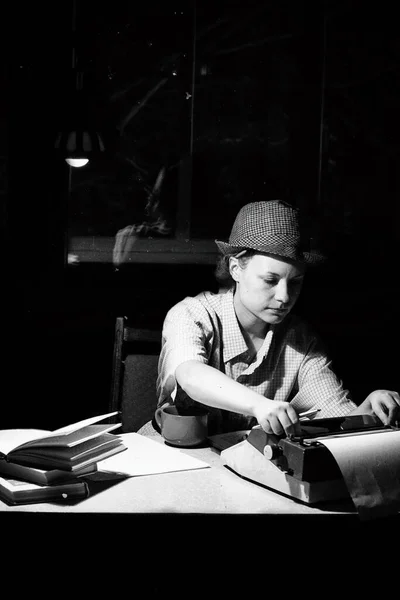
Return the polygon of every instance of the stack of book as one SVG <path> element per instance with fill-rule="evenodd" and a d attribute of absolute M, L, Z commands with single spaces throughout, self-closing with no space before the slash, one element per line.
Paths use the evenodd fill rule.
<path fill-rule="evenodd" d="M 53 431 L 33 429 L 8 429 L 0 431 L 0 499 L 10 505 L 57 501 L 69 501 L 87 497 L 89 488 L 83 477 L 96 471 L 98 462 L 125 450 L 126 446 L 122 442 L 120 437 L 109 432 L 121 427 L 121 423 L 98 423 L 119 413 L 113 412 L 107 414 L 89 418 Z"/>

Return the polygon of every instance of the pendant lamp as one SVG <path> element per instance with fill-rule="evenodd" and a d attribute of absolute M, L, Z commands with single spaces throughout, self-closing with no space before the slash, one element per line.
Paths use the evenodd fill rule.
<path fill-rule="evenodd" d="M 67 115 L 62 130 L 57 133 L 55 141 L 55 148 L 57 153 L 72 167 L 81 167 L 87 164 L 90 159 L 97 157 L 105 151 L 105 145 L 101 134 L 98 130 L 90 114 L 90 102 L 84 92 L 83 87 L 83 72 L 78 69 L 77 62 L 76 22 L 77 8 L 76 0 L 72 1 L 72 62 L 73 88 L 72 93 L 67 102 Z"/>

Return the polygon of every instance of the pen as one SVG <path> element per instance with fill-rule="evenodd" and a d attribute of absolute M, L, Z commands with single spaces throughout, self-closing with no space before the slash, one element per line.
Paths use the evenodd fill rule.
<path fill-rule="evenodd" d="M 299 420 L 302 421 L 312 419 L 319 411 L 320 413 L 320 409 L 310 409 L 310 410 L 300 413 L 299 414 Z"/>
<path fill-rule="evenodd" d="M 303 422 L 311 419 L 322 409 L 310 409 L 310 410 L 299 413 L 299 420 Z M 261 425 L 258 424 L 254 426 L 253 425 L 252 429 L 262 429 Z"/>

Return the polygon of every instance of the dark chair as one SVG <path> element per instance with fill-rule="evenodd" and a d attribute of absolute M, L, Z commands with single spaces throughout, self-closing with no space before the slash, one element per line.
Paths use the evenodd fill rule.
<path fill-rule="evenodd" d="M 142 426 L 152 419 L 157 404 L 156 393 L 156 388 L 158 361 L 161 347 L 161 330 L 143 329 L 130 326 L 126 317 L 116 318 L 112 372 L 111 392 L 108 411 L 112 412 L 117 410 L 121 412 L 122 429 L 117 430 L 121 433 L 138 431 Z"/>

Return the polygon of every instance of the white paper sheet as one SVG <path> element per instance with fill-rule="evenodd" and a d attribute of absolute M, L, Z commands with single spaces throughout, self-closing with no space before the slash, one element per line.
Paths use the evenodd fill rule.
<path fill-rule="evenodd" d="M 136 433 L 132 433 L 127 436 L 123 434 L 120 436 L 127 449 L 119 454 L 99 462 L 98 465 L 98 471 L 122 474 L 129 476 L 136 476 L 156 474 L 178 471 L 209 468 L 209 465 L 205 462 L 190 456 L 177 449 L 170 447 L 141 435 Z"/>
<path fill-rule="evenodd" d="M 350 494 L 361 519 L 368 519 L 397 513 L 400 509 L 400 430 L 384 430 L 380 432 L 358 435 L 353 435 L 328 438 L 319 438 L 319 442 L 323 444 L 331 453 L 338 464 Z"/>

